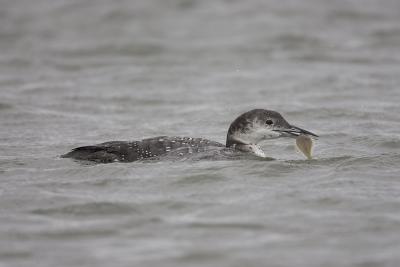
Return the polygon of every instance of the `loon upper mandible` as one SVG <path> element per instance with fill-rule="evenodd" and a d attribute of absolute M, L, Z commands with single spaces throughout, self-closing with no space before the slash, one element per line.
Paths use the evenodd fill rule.
<path fill-rule="evenodd" d="M 107 142 L 95 145 L 79 147 L 61 157 L 93 161 L 100 163 L 121 162 L 129 162 L 166 155 L 172 153 L 176 153 L 181 156 L 185 154 L 199 153 L 204 151 L 209 147 L 226 147 L 230 149 L 251 153 L 265 158 L 265 154 L 257 144 L 264 140 L 282 137 L 296 137 L 300 135 L 307 135 L 319 137 L 313 133 L 289 124 L 279 112 L 262 109 L 254 109 L 241 115 L 232 122 L 228 131 L 225 146 L 221 143 L 201 138 L 177 137 L 172 137 L 162 136 L 135 141 L 115 141 Z"/>

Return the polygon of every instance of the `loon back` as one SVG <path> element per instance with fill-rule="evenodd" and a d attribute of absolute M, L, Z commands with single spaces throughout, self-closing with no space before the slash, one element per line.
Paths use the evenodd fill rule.
<path fill-rule="evenodd" d="M 172 151 L 176 151 L 181 156 L 185 154 L 189 154 L 203 152 L 206 147 L 214 146 L 219 147 L 224 147 L 224 145 L 220 143 L 201 138 L 175 137 L 160 136 L 158 137 L 150 138 L 139 141 L 133 141 L 129 142 L 125 141 L 112 141 L 90 146 L 84 146 L 73 149 L 72 151 L 62 156 L 64 158 L 72 158 L 80 160 L 87 160 L 100 163 L 123 162 L 130 162 L 164 155 Z"/>

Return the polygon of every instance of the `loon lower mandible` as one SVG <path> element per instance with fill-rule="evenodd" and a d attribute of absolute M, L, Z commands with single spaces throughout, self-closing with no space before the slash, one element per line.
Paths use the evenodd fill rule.
<path fill-rule="evenodd" d="M 319 137 L 313 133 L 289 124 L 279 112 L 262 109 L 254 109 L 243 114 L 236 118 L 231 124 L 228 131 L 225 146 L 221 143 L 201 138 L 177 137 L 172 137 L 162 136 L 135 141 L 115 141 L 107 142 L 95 145 L 78 147 L 61 157 L 65 158 L 69 158 L 92 161 L 101 163 L 122 162 L 131 162 L 144 159 L 153 158 L 171 153 L 176 153 L 180 155 L 198 153 L 204 152 L 207 148 L 214 147 L 218 147 L 250 153 L 262 157 L 266 157 L 263 151 L 257 144 L 264 140 L 283 137 L 291 137 L 295 138 L 301 135 L 305 135 Z"/>

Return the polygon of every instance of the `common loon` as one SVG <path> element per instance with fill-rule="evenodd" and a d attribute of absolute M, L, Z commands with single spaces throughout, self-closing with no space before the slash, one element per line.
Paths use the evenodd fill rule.
<path fill-rule="evenodd" d="M 275 111 L 262 109 L 254 109 L 243 114 L 236 118 L 231 124 L 228 131 L 225 146 L 221 143 L 201 138 L 175 137 L 160 136 L 139 141 L 115 141 L 107 142 L 95 145 L 78 147 L 61 157 L 92 161 L 100 163 L 123 162 L 131 162 L 139 160 L 154 158 L 167 155 L 175 155 L 182 156 L 184 155 L 203 152 L 210 148 L 214 147 L 250 153 L 260 157 L 267 157 L 257 144 L 264 140 L 282 137 L 296 137 L 300 135 L 318 136 L 313 133 L 289 124 L 282 116 L 281 114 Z"/>

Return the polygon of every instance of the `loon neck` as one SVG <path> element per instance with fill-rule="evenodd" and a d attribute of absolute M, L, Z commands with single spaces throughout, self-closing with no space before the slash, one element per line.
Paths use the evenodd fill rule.
<path fill-rule="evenodd" d="M 226 147 L 236 147 L 244 145 L 249 145 L 250 143 L 244 140 L 241 140 L 237 138 L 235 138 L 228 133 L 226 143 Z"/>
<path fill-rule="evenodd" d="M 259 145 L 255 144 L 240 144 L 236 143 L 231 146 L 229 146 L 229 147 L 239 151 L 250 153 L 256 155 L 256 156 L 265 158 L 266 156 L 264 152 Z"/>
<path fill-rule="evenodd" d="M 266 155 L 265 154 L 259 145 L 251 143 L 246 142 L 246 141 L 235 138 L 233 138 L 228 134 L 226 143 L 226 147 L 232 148 L 243 152 L 247 152 L 255 155 L 259 157 L 264 157 L 265 159 Z"/>

